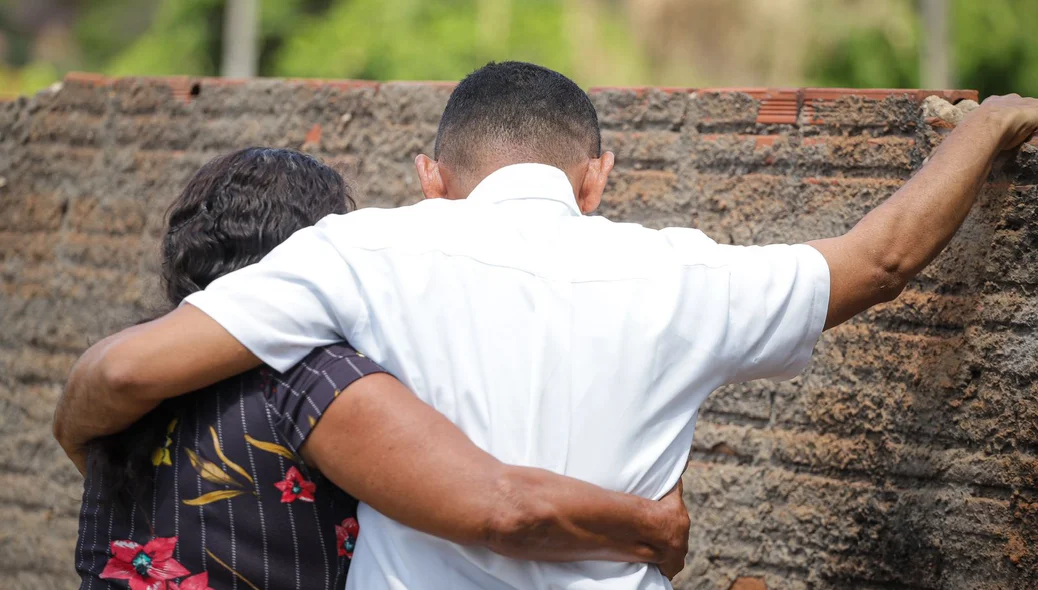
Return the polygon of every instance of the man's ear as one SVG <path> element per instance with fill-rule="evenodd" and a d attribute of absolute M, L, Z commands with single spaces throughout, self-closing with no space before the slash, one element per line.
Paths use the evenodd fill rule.
<path fill-rule="evenodd" d="M 426 199 L 441 198 L 447 198 L 447 188 L 438 162 L 424 154 L 419 154 L 415 159 L 415 165 L 423 193 Z"/>
<path fill-rule="evenodd" d="M 589 164 L 577 197 L 578 204 L 582 212 L 587 214 L 596 210 L 600 204 L 606 186 L 608 181 L 608 177 L 615 163 L 615 157 L 612 152 L 606 151 L 598 158 L 589 160 Z"/>

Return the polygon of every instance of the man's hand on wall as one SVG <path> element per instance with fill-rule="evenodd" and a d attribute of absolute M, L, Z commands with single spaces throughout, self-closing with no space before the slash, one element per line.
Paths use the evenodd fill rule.
<path fill-rule="evenodd" d="M 981 113 L 986 115 L 992 123 L 999 126 L 1003 132 L 1003 139 L 1000 151 L 1013 149 L 1026 141 L 1038 132 L 1038 99 L 1020 96 L 1016 93 L 1003 96 L 991 96 L 983 102 L 980 109 Z"/>

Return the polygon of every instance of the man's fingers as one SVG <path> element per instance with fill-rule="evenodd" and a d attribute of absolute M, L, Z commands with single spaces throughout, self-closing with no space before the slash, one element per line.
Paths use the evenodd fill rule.
<path fill-rule="evenodd" d="M 1022 97 L 1016 93 L 1002 96 L 991 96 L 984 101 L 987 113 L 992 116 L 991 122 L 1001 127 L 1003 135 L 1003 141 L 999 151 L 1014 150 L 1022 144 L 1031 140 L 1038 131 L 1038 99 L 1027 97 Z"/>

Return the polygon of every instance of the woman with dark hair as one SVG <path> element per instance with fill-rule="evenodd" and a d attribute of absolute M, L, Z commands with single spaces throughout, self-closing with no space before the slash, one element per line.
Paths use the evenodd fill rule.
<path fill-rule="evenodd" d="M 75 559 L 83 588 L 129 587 L 136 590 L 343 588 L 358 529 L 355 517 L 358 499 L 413 528 L 463 544 L 482 545 L 509 557 L 556 561 L 587 559 L 654 562 L 672 576 L 683 566 L 688 522 L 678 490 L 660 502 L 608 491 L 540 470 L 505 466 L 476 447 L 455 426 L 346 343 L 320 348 L 284 374 L 264 366 L 182 398 L 169 399 L 125 432 L 91 442 L 86 450 L 84 494 Z M 172 306 L 226 274 L 261 259 L 294 232 L 332 214 L 345 214 L 354 207 L 348 188 L 339 174 L 308 155 L 285 149 L 249 148 L 212 160 L 197 172 L 171 207 L 162 247 L 162 277 L 168 304 Z M 60 441 L 82 471 L 84 451 L 57 434 Z"/>

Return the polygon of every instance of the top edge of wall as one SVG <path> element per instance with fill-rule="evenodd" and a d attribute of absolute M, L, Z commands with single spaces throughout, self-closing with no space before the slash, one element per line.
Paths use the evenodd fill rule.
<path fill-rule="evenodd" d="M 827 122 L 816 114 L 826 109 L 828 104 L 841 108 L 854 108 L 854 104 L 842 105 L 842 101 L 855 99 L 876 102 L 894 98 L 921 103 L 930 96 L 937 96 L 953 104 L 965 100 L 978 100 L 978 92 L 973 90 L 879 89 L 748 87 L 686 88 L 641 86 L 637 87 L 593 87 L 588 91 L 593 95 L 619 93 L 641 97 L 660 94 L 674 96 L 704 97 L 745 96 L 756 102 L 757 114 L 756 123 L 767 125 L 818 125 Z M 165 89 L 173 98 L 189 104 L 207 88 L 222 88 L 257 85 L 264 88 L 274 85 L 308 88 L 326 88 L 338 90 L 368 89 L 378 93 L 383 89 L 407 87 L 423 87 L 445 91 L 454 87 L 455 82 L 394 81 L 388 82 L 293 78 L 264 78 L 242 79 L 211 77 L 176 76 L 162 77 L 112 77 L 97 73 L 71 72 L 65 77 L 63 85 L 118 89 L 144 86 Z"/>
<path fill-rule="evenodd" d="M 979 96 L 977 90 L 961 89 L 911 89 L 899 88 L 877 89 L 868 88 L 768 87 L 711 87 L 703 88 L 636 86 L 596 86 L 589 89 L 590 93 L 616 91 L 633 92 L 637 94 L 653 91 L 668 93 L 743 94 L 759 100 L 793 99 L 804 100 L 832 100 L 852 96 L 878 100 L 893 96 L 904 96 L 921 101 L 930 96 L 939 96 L 950 102 L 957 102 L 965 99 L 978 100 Z M 234 86 L 263 81 L 315 87 L 360 88 L 368 87 L 375 88 L 386 85 L 416 85 L 449 88 L 454 86 L 457 82 L 445 81 L 396 81 L 380 82 L 364 80 L 294 78 L 255 78 L 251 79 L 183 76 L 147 77 L 112 77 L 101 74 L 85 72 L 71 72 L 63 79 L 67 83 L 88 84 L 98 86 L 110 86 L 120 81 L 133 81 L 168 86 L 175 91 L 184 89 L 189 92 L 192 86 Z"/>

